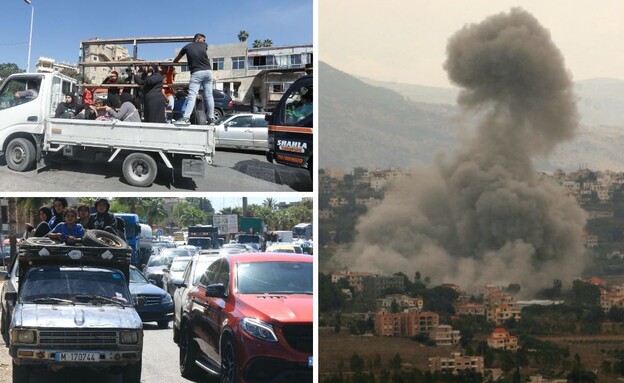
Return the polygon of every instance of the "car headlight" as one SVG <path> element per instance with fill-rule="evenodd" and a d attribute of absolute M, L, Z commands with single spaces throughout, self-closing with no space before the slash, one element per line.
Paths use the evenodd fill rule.
<path fill-rule="evenodd" d="M 241 327 L 247 334 L 256 338 L 270 342 L 277 342 L 278 340 L 273 329 L 273 326 L 265 322 L 259 320 L 255 318 L 243 318 L 240 323 Z"/>
<path fill-rule="evenodd" d="M 168 303 L 172 302 L 172 297 L 171 299 L 170 293 L 169 295 L 168 293 L 164 295 L 162 299 L 162 303 Z"/>
<path fill-rule="evenodd" d="M 134 344 L 138 343 L 139 339 L 139 335 L 138 331 L 122 331 L 120 334 L 120 342 L 123 344 Z"/>
<path fill-rule="evenodd" d="M 13 342 L 20 344 L 35 344 L 37 340 L 37 334 L 36 330 L 27 330 L 13 329 L 12 336 Z"/>

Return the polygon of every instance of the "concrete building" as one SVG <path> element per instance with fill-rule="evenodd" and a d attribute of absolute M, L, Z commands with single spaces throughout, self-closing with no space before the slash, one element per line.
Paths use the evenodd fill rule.
<path fill-rule="evenodd" d="M 74 75 L 78 73 L 78 69 L 77 65 L 62 62 L 58 63 L 52 58 L 44 57 L 39 57 L 36 66 L 36 72 L 51 73 L 56 71 L 64 73 L 68 75 Z"/>
<path fill-rule="evenodd" d="M 452 326 L 448 325 L 440 325 L 433 329 L 429 333 L 429 339 L 434 342 L 435 342 L 436 346 L 454 346 L 459 344 L 461 337 L 459 330 L 453 330 Z"/>
<path fill-rule="evenodd" d="M 346 271 L 331 273 L 331 279 L 332 283 L 337 283 L 341 279 L 346 279 L 349 285 L 354 291 L 358 292 L 362 292 L 364 288 L 363 281 L 364 278 L 374 276 L 374 273 L 358 272 L 352 272 L 348 270 L 344 270 Z"/>
<path fill-rule="evenodd" d="M 375 330 L 378 335 L 382 336 L 399 337 L 403 335 L 403 328 L 402 323 L 404 320 L 404 313 L 388 313 L 378 312 L 375 318 Z"/>
<path fill-rule="evenodd" d="M 365 277 L 363 280 L 363 294 L 366 299 L 376 299 L 382 297 L 387 289 L 395 289 L 403 292 L 404 286 L 404 278 L 400 276 L 385 276 L 375 275 L 373 276 Z"/>
<path fill-rule="evenodd" d="M 515 318 L 516 321 L 520 320 L 521 314 L 520 310 L 515 304 L 511 304 L 503 303 L 504 304 L 492 305 L 488 306 L 486 310 L 486 316 L 487 320 L 493 322 L 498 326 L 502 325 L 505 321 L 511 318 Z"/>
<path fill-rule="evenodd" d="M 485 316 L 485 305 L 481 303 L 456 303 L 455 306 L 455 311 L 457 315 L 470 315 Z"/>
<path fill-rule="evenodd" d="M 375 330 L 379 336 L 402 336 L 411 337 L 423 334 L 428 334 L 434 329 L 439 326 L 439 317 L 437 313 L 428 312 L 420 313 L 411 312 L 393 313 L 388 313 L 380 311 L 375 314 Z"/>
<path fill-rule="evenodd" d="M 452 373 L 456 374 L 460 372 L 460 371 L 469 370 L 479 373 L 484 373 L 484 358 L 481 356 L 463 356 L 458 352 L 453 352 L 450 357 L 435 357 L 429 358 L 429 368 L 431 372 L 439 371 Z"/>
<path fill-rule="evenodd" d="M 413 298 L 406 295 L 398 294 L 393 294 L 387 296 L 383 298 L 377 299 L 377 310 L 385 312 L 391 312 L 392 302 L 396 301 L 399 311 L 404 312 L 421 312 L 423 308 L 424 302 L 421 297 L 415 297 Z"/>
<path fill-rule="evenodd" d="M 518 340 L 516 336 L 510 335 L 508 330 L 504 328 L 495 328 L 492 332 L 490 336 L 487 341 L 488 347 L 496 349 L 510 350 L 515 351 L 518 347 Z"/>

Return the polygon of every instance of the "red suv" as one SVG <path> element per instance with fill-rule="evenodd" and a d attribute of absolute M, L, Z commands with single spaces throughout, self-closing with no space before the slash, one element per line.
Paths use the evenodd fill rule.
<path fill-rule="evenodd" d="M 308 255 L 273 253 L 244 253 L 228 255 L 212 263 L 203 274 L 198 285 L 189 291 L 180 327 L 180 370 L 183 377 L 192 378 L 204 371 L 221 377 L 221 382 L 312 382 L 313 320 L 313 270 L 312 257 Z"/>

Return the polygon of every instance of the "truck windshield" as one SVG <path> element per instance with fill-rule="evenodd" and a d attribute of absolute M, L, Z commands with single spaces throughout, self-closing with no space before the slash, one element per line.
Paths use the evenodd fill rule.
<path fill-rule="evenodd" d="M 121 271 L 109 269 L 88 267 L 37 267 L 27 271 L 21 293 L 22 302 L 47 303 L 62 303 L 75 301 L 77 297 L 88 295 L 105 297 L 123 303 L 130 304 L 128 289 L 125 282 L 125 278 Z"/>

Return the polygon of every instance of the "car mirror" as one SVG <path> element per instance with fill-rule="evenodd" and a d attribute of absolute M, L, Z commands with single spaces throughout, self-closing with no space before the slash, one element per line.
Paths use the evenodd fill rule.
<path fill-rule="evenodd" d="M 17 299 L 17 292 L 6 292 L 5 295 L 5 300 L 11 302 L 15 302 Z"/>
<path fill-rule="evenodd" d="M 206 288 L 206 296 L 208 297 L 225 298 L 225 287 L 223 284 L 219 283 L 220 284 L 216 284 L 208 285 Z"/>
<path fill-rule="evenodd" d="M 181 288 L 186 287 L 186 284 L 185 284 L 183 279 L 179 279 L 177 278 L 172 280 L 173 285 L 177 288 Z"/>

